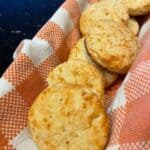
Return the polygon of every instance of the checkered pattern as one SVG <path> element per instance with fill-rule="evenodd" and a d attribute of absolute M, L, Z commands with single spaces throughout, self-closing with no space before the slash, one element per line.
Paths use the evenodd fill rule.
<path fill-rule="evenodd" d="M 27 123 L 27 113 L 35 98 L 47 85 L 46 78 L 48 73 L 57 65 L 67 59 L 69 51 L 81 36 L 79 30 L 78 24 L 81 13 L 87 6 L 96 1 L 97 0 L 67 0 L 61 7 L 43 27 L 39 31 L 32 40 L 23 40 L 16 50 L 13 62 L 5 72 L 0 80 L 0 149 L 9 150 L 15 149 L 28 150 L 38 150 L 28 132 Z M 139 55 L 129 71 L 122 84 L 122 78 L 119 79 L 117 83 L 106 90 L 106 108 L 108 108 L 108 113 L 110 120 L 110 125 L 111 131 L 109 140 L 106 149 L 109 150 L 146 150 L 150 149 L 150 108 L 149 110 L 150 102 L 150 29 L 150 19 L 141 28 L 139 39 L 141 44 L 141 51 Z"/>
<path fill-rule="evenodd" d="M 140 97 L 146 94 L 147 93 L 149 93 L 150 89 L 150 60 L 148 61 L 142 62 L 138 65 L 137 66 L 135 70 L 130 73 L 130 80 L 126 83 L 125 92 L 126 90 L 126 95 L 127 97 L 126 98 L 128 103 L 134 101 Z"/>
<path fill-rule="evenodd" d="M 121 145 L 120 150 L 149 150 L 150 146 L 150 141 L 140 141 L 142 142 L 128 143 L 122 144 L 122 147 Z"/>

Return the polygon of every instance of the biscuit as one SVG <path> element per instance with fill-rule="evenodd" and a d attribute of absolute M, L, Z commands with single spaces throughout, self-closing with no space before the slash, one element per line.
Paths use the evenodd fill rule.
<path fill-rule="evenodd" d="M 103 74 L 105 82 L 105 87 L 107 87 L 111 85 L 117 80 L 119 75 L 115 73 L 105 70 L 107 69 L 102 69 Z"/>
<path fill-rule="evenodd" d="M 125 3 L 128 9 L 130 15 L 135 16 L 146 14 L 150 12 L 150 0 L 123 0 Z"/>
<path fill-rule="evenodd" d="M 74 49 L 71 49 L 69 56 L 68 60 L 69 58 L 69 60 L 73 60 L 77 59 L 85 61 L 89 63 L 95 67 L 99 72 L 101 74 L 103 73 L 105 83 L 105 87 L 110 86 L 115 80 L 116 82 L 116 80 L 118 76 L 118 74 L 115 74 L 110 72 L 105 69 L 104 69 L 92 60 L 87 51 L 85 45 L 85 39 L 84 37 L 80 39 L 73 48 Z"/>
<path fill-rule="evenodd" d="M 104 147 L 108 138 L 109 127 L 108 118 L 103 107 L 99 101 L 98 97 L 90 90 L 81 86 L 73 85 L 67 85 L 59 89 L 57 88 L 49 87 L 42 92 L 36 99 L 29 111 L 28 116 L 28 121 L 29 131 L 33 139 L 37 145 L 40 150 L 88 150 L 88 149 L 93 150 L 102 150 Z"/>
<path fill-rule="evenodd" d="M 135 19 L 131 18 L 128 20 L 128 26 L 131 31 L 136 35 L 138 34 L 139 30 L 139 24 L 138 23 Z"/>
<path fill-rule="evenodd" d="M 84 61 L 78 60 L 70 60 L 67 62 L 63 62 L 65 63 L 61 64 L 54 68 L 54 70 L 50 72 L 47 78 L 47 82 L 48 82 L 50 86 L 58 86 L 56 87 L 62 86 L 67 83 L 72 84 L 76 84 L 89 87 L 90 88 L 96 93 L 101 100 L 101 101 L 104 105 L 104 81 L 102 73 L 101 75 L 96 68 Z"/>
<path fill-rule="evenodd" d="M 139 51 L 138 47 L 137 38 L 128 28 L 126 25 L 121 24 L 121 25 L 113 21 L 109 20 L 101 20 L 97 26 L 98 27 L 93 28 L 86 36 L 86 43 L 87 49 L 93 59 L 102 66 L 110 71 L 121 74 L 126 73 L 132 64 Z"/>
<path fill-rule="evenodd" d="M 89 6 L 82 14 L 80 18 L 79 24 L 80 28 L 80 30 L 83 36 L 90 30 L 92 29 L 92 26 L 94 26 L 102 19 L 107 19 L 115 21 L 121 23 L 125 21 L 125 23 L 128 19 L 129 18 L 127 10 L 125 6 L 120 1 L 108 0 L 103 0 L 99 2 L 97 2 Z"/>

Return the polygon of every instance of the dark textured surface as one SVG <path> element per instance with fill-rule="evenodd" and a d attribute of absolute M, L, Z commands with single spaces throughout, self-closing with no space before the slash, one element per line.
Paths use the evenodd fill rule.
<path fill-rule="evenodd" d="M 52 15 L 61 4 L 64 0 L 0 0 L 0 76 L 12 61 L 12 55 L 15 49 L 21 40 L 27 38 L 32 38 L 34 35 L 40 28 Z"/>

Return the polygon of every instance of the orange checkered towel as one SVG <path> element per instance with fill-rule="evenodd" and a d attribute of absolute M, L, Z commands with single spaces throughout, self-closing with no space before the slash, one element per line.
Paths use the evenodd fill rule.
<path fill-rule="evenodd" d="M 80 34 L 78 24 L 81 13 L 89 4 L 91 2 L 87 0 L 67 0 L 57 11 L 52 17 L 40 30 L 34 37 L 32 40 L 25 40 L 20 43 L 14 55 L 14 60 L 12 63 L 0 79 L 0 149 L 9 150 L 13 149 L 22 150 L 36 150 L 37 148 L 35 144 L 32 140 L 28 132 L 27 123 L 27 114 L 28 110 L 36 96 L 47 86 L 47 82 L 45 80 L 49 71 L 61 62 L 65 61 L 70 49 L 76 42 L 80 38 Z M 111 130 L 110 137 L 106 149 L 109 150 L 150 150 L 150 18 L 141 28 L 139 35 L 139 41 L 141 45 L 141 52 L 130 69 L 123 81 L 121 80 L 111 87 L 106 90 L 106 98 L 109 117 L 110 115 Z"/>

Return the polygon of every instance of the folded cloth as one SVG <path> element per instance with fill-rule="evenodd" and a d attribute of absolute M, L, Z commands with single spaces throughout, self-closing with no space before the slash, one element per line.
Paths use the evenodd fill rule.
<path fill-rule="evenodd" d="M 14 55 L 14 61 L 4 73 L 0 80 L 0 149 L 5 149 L 12 150 L 10 149 L 25 150 L 36 150 L 37 148 L 35 144 L 32 140 L 28 132 L 27 123 L 27 114 L 28 110 L 36 96 L 47 86 L 46 78 L 49 71 L 60 63 L 66 60 L 70 49 L 76 42 L 80 38 L 80 34 L 78 24 L 81 13 L 93 0 L 67 0 L 57 11 L 52 17 L 39 31 L 32 40 L 25 40 L 20 43 Z M 107 89 L 106 93 L 107 109 L 110 117 L 111 133 L 106 149 L 111 150 L 116 150 L 120 149 L 125 150 L 137 150 L 142 149 L 146 150 L 150 149 L 150 96 L 150 20 L 148 20 L 142 27 L 140 31 L 139 38 L 141 45 L 141 51 L 128 73 L 122 82 L 121 78 L 114 86 Z"/>

